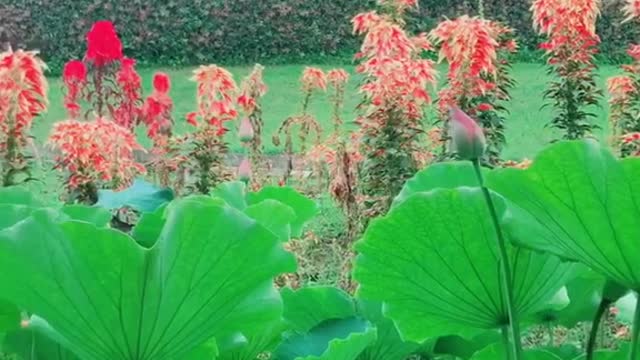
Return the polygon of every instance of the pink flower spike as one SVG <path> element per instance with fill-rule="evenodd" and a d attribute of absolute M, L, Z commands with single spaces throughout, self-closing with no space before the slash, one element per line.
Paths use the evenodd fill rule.
<path fill-rule="evenodd" d="M 450 107 L 450 133 L 452 140 L 452 150 L 458 154 L 462 159 L 469 160 L 476 160 L 482 157 L 486 148 L 486 141 L 483 130 L 471 117 L 457 107 Z"/>

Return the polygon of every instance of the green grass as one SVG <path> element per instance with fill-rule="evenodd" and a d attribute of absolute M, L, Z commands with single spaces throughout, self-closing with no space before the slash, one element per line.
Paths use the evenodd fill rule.
<path fill-rule="evenodd" d="M 544 102 L 541 95 L 549 78 L 546 74 L 544 64 L 515 64 L 513 74 L 518 83 L 512 93 L 513 97 L 507 124 L 507 136 L 508 144 L 503 156 L 508 159 L 519 159 L 534 156 L 536 152 L 558 136 L 554 130 L 545 127 L 552 115 L 552 108 L 542 108 Z M 284 118 L 299 113 L 302 94 L 299 90 L 299 77 L 304 68 L 303 65 L 268 66 L 265 71 L 265 80 L 270 90 L 263 100 L 264 110 L 266 152 L 276 153 L 282 150 L 272 146 L 271 137 Z M 184 122 L 184 115 L 195 109 L 195 85 L 190 79 L 193 68 L 177 69 L 157 69 L 169 73 L 172 79 L 173 85 L 171 94 L 175 103 L 176 128 L 179 133 L 185 131 L 188 125 Z M 39 142 L 45 141 L 53 123 L 65 119 L 65 113 L 62 103 L 63 94 L 61 81 L 56 78 L 50 80 L 50 110 L 35 124 L 34 133 Z M 329 132 L 331 108 L 328 97 L 324 94 L 320 94 L 313 100 L 311 111 Z M 348 121 L 353 120 L 356 115 L 355 109 L 360 99 L 357 90 L 358 79 L 354 78 L 350 83 L 345 104 L 344 118 Z M 607 137 L 607 107 L 604 99 L 601 108 L 592 109 L 598 116 L 597 121 L 604 129 L 595 134 L 601 138 Z M 619 72 L 618 68 L 611 66 L 603 66 L 599 71 L 599 82 L 603 87 L 607 77 Z M 145 89 L 145 94 L 149 93 L 154 70 L 145 69 L 140 71 Z M 238 82 L 252 69 L 248 67 L 236 67 L 230 69 Z M 227 136 L 234 150 L 239 150 L 239 144 L 232 132 Z M 441 67 L 441 78 L 445 78 L 445 68 Z M 141 143 L 148 144 L 145 138 L 140 135 Z M 330 69 L 330 66 L 319 66 L 324 69 Z M 354 68 L 347 68 L 352 74 Z"/>

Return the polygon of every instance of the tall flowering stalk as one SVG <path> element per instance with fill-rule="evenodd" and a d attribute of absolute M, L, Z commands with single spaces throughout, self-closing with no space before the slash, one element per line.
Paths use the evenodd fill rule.
<path fill-rule="evenodd" d="M 11 186 L 29 180 L 31 176 L 29 165 L 29 158 L 25 153 L 25 148 L 28 143 L 29 132 L 35 118 L 47 109 L 47 92 L 48 86 L 44 73 L 45 65 L 37 56 L 37 52 L 20 50 L 16 51 L 10 50 L 0 54 L 0 173 L 2 186 Z"/>
<path fill-rule="evenodd" d="M 69 120 L 55 123 L 48 142 L 56 154 L 56 168 L 65 174 L 66 178 L 67 202 L 74 203 L 94 204 L 97 200 L 97 190 L 104 188 L 122 189 L 130 185 L 135 177 L 146 173 L 146 168 L 135 160 L 134 151 L 145 151 L 138 143 L 134 135 L 128 129 L 102 117 L 92 121 Z"/>
<path fill-rule="evenodd" d="M 173 120 L 172 116 L 173 102 L 169 94 L 171 86 L 170 77 L 166 74 L 158 71 L 153 78 L 153 92 L 147 97 L 141 110 L 141 117 L 147 128 L 147 137 L 152 140 L 153 145 L 150 152 L 151 158 L 148 166 L 158 183 L 164 187 L 170 187 L 175 191 L 179 191 L 184 183 L 184 174 L 183 167 L 187 160 L 181 153 L 181 147 L 184 142 L 183 138 L 173 136 Z"/>
<path fill-rule="evenodd" d="M 547 51 L 549 72 L 555 74 L 555 80 L 551 81 L 548 89 L 544 94 L 545 98 L 549 100 L 557 112 L 550 125 L 564 132 L 563 139 L 578 139 L 589 135 L 596 126 L 592 123 L 592 119 L 595 115 L 587 111 L 589 106 L 598 104 L 601 93 L 595 82 L 595 70 L 594 57 L 598 50 L 599 38 L 596 32 L 596 20 L 600 13 L 599 7 L 600 0 L 535 0 L 532 6 L 534 25 L 540 33 L 547 36 L 547 41 L 540 46 Z"/>
<path fill-rule="evenodd" d="M 627 52 L 632 59 L 632 64 L 622 65 L 623 75 L 614 76 L 608 79 L 607 88 L 609 95 L 610 114 L 609 119 L 612 131 L 611 142 L 613 147 L 619 149 L 621 156 L 640 156 L 640 45 L 631 45 Z M 634 0 L 628 0 L 624 10 L 627 16 L 626 22 L 632 20 L 640 16 L 640 1 Z"/>
<path fill-rule="evenodd" d="M 366 78 L 360 90 L 364 97 L 361 107 L 362 115 L 358 121 L 360 127 L 362 143 L 361 150 L 364 157 L 361 186 L 363 192 L 367 197 L 367 216 L 375 216 L 386 211 L 390 206 L 392 198 L 399 192 L 406 180 L 416 172 L 418 164 L 414 155 L 420 152 L 420 138 L 423 133 L 422 124 L 424 106 L 431 101 L 426 87 L 436 85 L 436 74 L 433 61 L 421 58 L 421 53 L 432 48 L 425 33 L 412 38 L 405 32 L 400 15 L 410 7 L 416 5 L 416 1 L 383 1 L 384 8 L 391 7 L 392 11 L 381 14 L 374 11 L 359 14 L 352 20 L 354 33 L 365 36 L 360 51 L 355 57 L 361 61 L 356 70 Z"/>
<path fill-rule="evenodd" d="M 192 80 L 197 83 L 197 111 L 187 114 L 187 122 L 195 127 L 195 131 L 189 135 L 188 140 L 190 148 L 188 156 L 191 162 L 190 168 L 195 170 L 196 181 L 193 185 L 194 190 L 202 194 L 208 194 L 211 188 L 228 178 L 224 166 L 225 157 L 228 151 L 228 143 L 223 139 L 228 130 L 226 123 L 235 119 L 238 114 L 234 103 L 237 86 L 231 73 L 225 69 L 216 65 L 202 66 L 195 70 Z"/>
<path fill-rule="evenodd" d="M 63 80 L 66 90 L 64 102 L 69 118 L 74 119 L 89 119 L 95 116 L 109 119 L 124 127 L 132 130 L 141 121 L 143 100 L 142 98 L 141 79 L 135 68 L 136 60 L 124 56 L 122 43 L 118 36 L 114 25 L 109 21 L 97 21 L 86 35 L 87 48 L 83 60 L 71 60 L 65 66 L 63 72 Z M 89 106 L 83 113 L 83 103 Z"/>
<path fill-rule="evenodd" d="M 319 146 L 322 135 L 322 130 L 321 126 L 315 117 L 308 112 L 309 106 L 314 94 L 326 91 L 327 87 L 327 80 L 326 75 L 321 69 L 310 67 L 306 67 L 301 78 L 303 98 L 301 106 L 301 112 L 284 120 L 273 138 L 274 145 L 279 146 L 281 143 L 280 136 L 285 135 L 284 151 L 287 157 L 287 166 L 283 178 L 280 182 L 283 184 L 289 180 L 294 167 L 293 161 L 294 155 L 294 146 L 293 139 L 295 128 L 298 127 L 297 137 L 298 135 L 300 153 L 306 154 L 308 149 L 307 139 L 313 134 L 314 140 L 312 145 Z"/>
<path fill-rule="evenodd" d="M 240 94 L 237 99 L 237 103 L 244 113 L 244 117 L 241 121 L 238 134 L 242 143 L 248 150 L 249 163 L 252 170 L 251 184 L 251 188 L 256 191 L 264 185 L 266 175 L 266 162 L 264 156 L 264 146 L 262 142 L 264 123 L 262 116 L 262 109 L 261 98 L 267 93 L 267 87 L 264 82 L 263 77 L 264 66 L 256 64 L 251 72 L 242 82 L 240 88 Z"/>
<path fill-rule="evenodd" d="M 488 142 L 485 162 L 495 165 L 500 162 L 500 154 L 505 144 L 504 127 L 506 112 L 503 104 L 510 99 L 509 91 L 515 83 L 510 75 L 509 55 L 518 48 L 512 37 L 512 30 L 499 23 L 465 15 L 454 20 L 447 20 L 441 23 L 430 33 L 430 37 L 439 48 L 439 61 L 446 60 L 449 65 L 447 86 L 439 92 L 439 110 L 441 121 L 446 122 L 448 118 L 448 109 L 453 106 L 461 108 L 465 112 L 477 118 L 485 132 Z M 443 136 L 447 136 L 447 126 L 443 126 Z"/>

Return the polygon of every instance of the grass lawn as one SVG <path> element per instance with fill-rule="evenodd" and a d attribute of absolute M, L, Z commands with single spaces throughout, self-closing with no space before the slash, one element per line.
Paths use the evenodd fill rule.
<path fill-rule="evenodd" d="M 512 92 L 513 101 L 510 105 L 511 112 L 507 125 L 507 139 L 509 143 L 503 155 L 508 159 L 519 159 L 532 156 L 557 136 L 556 132 L 544 127 L 551 117 L 552 112 L 551 108 L 542 108 L 544 102 L 541 95 L 544 90 L 548 79 L 543 64 L 515 64 L 514 75 L 518 83 L 517 88 Z M 282 120 L 300 111 L 301 94 L 298 81 L 304 65 L 268 66 L 265 71 L 265 80 L 269 88 L 269 92 L 264 99 L 265 137 L 267 152 L 274 153 L 281 151 L 271 144 L 271 135 L 276 131 Z M 188 125 L 184 121 L 184 115 L 195 109 L 195 84 L 190 79 L 192 69 L 158 69 L 170 74 L 173 84 L 171 93 L 175 103 L 175 116 L 178 132 L 184 131 Z M 50 80 L 50 110 L 35 125 L 34 134 L 40 143 L 44 142 L 53 123 L 65 119 L 65 113 L 62 103 L 62 85 L 59 78 Z M 328 96 L 320 93 L 313 101 L 311 110 L 322 124 L 327 124 L 326 129 L 330 129 L 330 106 Z M 352 79 L 348 91 L 344 114 L 346 120 L 355 119 L 355 108 L 360 99 L 357 93 L 357 79 Z M 597 135 L 603 139 L 607 132 L 607 119 L 608 108 L 604 100 L 601 107 L 593 110 L 598 116 L 597 122 L 604 128 Z M 604 86 L 606 78 L 619 72 L 618 68 L 611 66 L 603 66 L 599 71 L 599 82 Z M 155 70 L 144 69 L 140 71 L 145 88 L 145 95 L 150 92 L 151 78 Z M 236 67 L 231 69 L 238 83 L 252 69 L 248 67 Z M 229 137 L 233 150 L 240 148 L 234 135 L 230 132 Z M 446 69 L 442 66 L 440 78 L 444 78 Z M 142 143 L 146 144 L 145 136 L 140 136 Z M 329 65 L 321 67 L 325 69 L 330 69 Z M 353 68 L 347 69 L 353 74 Z"/>

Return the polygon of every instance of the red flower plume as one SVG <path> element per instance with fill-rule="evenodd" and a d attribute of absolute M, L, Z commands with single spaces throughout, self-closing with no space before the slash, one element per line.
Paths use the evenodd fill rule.
<path fill-rule="evenodd" d="M 95 66 L 99 67 L 107 65 L 123 58 L 123 49 L 122 44 L 118 36 L 115 28 L 112 22 L 104 20 L 94 23 L 91 29 L 86 36 L 87 43 L 86 60 L 90 62 Z"/>

